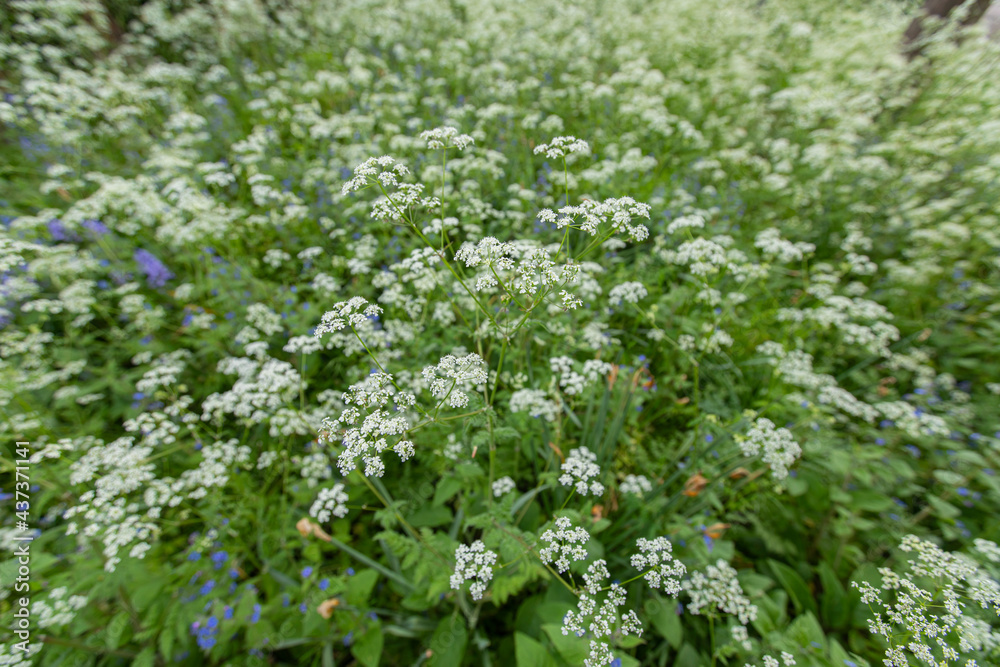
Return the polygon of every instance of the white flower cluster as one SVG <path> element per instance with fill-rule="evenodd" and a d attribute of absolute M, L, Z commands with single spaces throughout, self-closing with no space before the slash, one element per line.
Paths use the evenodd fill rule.
<path fill-rule="evenodd" d="M 394 391 L 392 375 L 377 371 L 363 382 L 352 386 L 343 397 L 343 401 L 347 406 L 337 420 L 324 419 L 321 441 L 331 441 L 334 433 L 342 431 L 341 440 L 343 449 L 338 458 L 338 465 L 342 476 L 346 477 L 354 468 L 359 457 L 365 462 L 365 476 L 383 476 L 384 464 L 379 455 L 390 446 L 387 438 L 404 434 L 409 425 L 403 411 L 414 406 L 416 402 L 414 394 Z M 413 443 L 404 439 L 398 439 L 393 448 L 401 460 L 405 461 L 414 454 Z M 393 416 L 386 408 L 391 401 L 397 414 Z"/>
<path fill-rule="evenodd" d="M 678 217 L 672 220 L 668 225 L 666 230 L 668 234 L 673 234 L 683 229 L 697 229 L 705 227 L 705 220 L 703 216 L 699 214 L 692 214 Z"/>
<path fill-rule="evenodd" d="M 559 413 L 559 406 L 552 401 L 547 399 L 545 391 L 533 389 L 522 389 L 512 393 L 509 405 L 512 413 L 526 412 L 533 417 L 541 417 L 548 421 L 554 421 Z"/>
<path fill-rule="evenodd" d="M 629 474 L 619 486 L 619 492 L 641 496 L 652 491 L 652 484 L 646 476 L 640 475 Z"/>
<path fill-rule="evenodd" d="M 745 625 L 756 619 L 758 610 L 745 595 L 737 578 L 737 571 L 720 558 L 715 565 L 709 565 L 704 573 L 696 571 L 681 585 L 691 598 L 687 608 L 693 615 L 700 615 L 707 609 L 704 613 L 713 614 L 718 610 L 736 616 L 741 624 Z"/>
<path fill-rule="evenodd" d="M 362 297 L 354 297 L 346 301 L 337 303 L 322 316 L 321 324 L 315 329 L 314 336 L 321 337 L 324 333 L 340 331 L 347 325 L 353 328 L 357 328 L 366 322 L 368 318 L 380 315 L 383 311 L 379 306 L 372 304 Z"/>
<path fill-rule="evenodd" d="M 564 486 L 575 486 L 575 491 L 581 495 L 593 494 L 598 497 L 604 493 L 604 486 L 599 482 L 591 479 L 599 476 L 601 471 L 596 462 L 596 454 L 592 453 L 586 446 L 570 450 L 569 456 L 562 464 L 561 468 L 563 472 L 558 481 Z"/>
<path fill-rule="evenodd" d="M 614 232 L 625 233 L 634 241 L 642 241 L 649 237 L 648 228 L 643 224 L 632 225 L 633 218 L 644 218 L 648 220 L 651 207 L 647 204 L 636 202 L 631 196 L 621 198 L 610 198 L 600 202 L 585 200 L 578 206 L 568 206 L 558 209 L 558 215 L 550 209 L 542 209 L 538 214 L 538 219 L 545 223 L 554 223 L 560 230 L 566 226 L 586 232 L 592 236 L 596 236 L 599 230 L 609 225 Z"/>
<path fill-rule="evenodd" d="M 585 560 L 588 555 L 585 545 L 590 539 L 589 533 L 582 527 L 572 528 L 571 520 L 567 517 L 560 517 L 555 520 L 556 531 L 550 529 L 541 535 L 540 539 L 550 544 L 539 551 L 539 556 L 543 563 L 555 563 L 557 570 L 561 573 L 569 569 L 571 561 Z"/>
<path fill-rule="evenodd" d="M 641 622 L 633 609 L 619 616 L 619 611 L 626 603 L 626 592 L 620 584 L 612 583 L 609 588 L 603 604 L 598 608 L 597 597 L 603 589 L 603 582 L 610 578 L 605 559 L 600 559 L 591 564 L 584 576 L 586 592 L 580 595 L 577 611 L 569 611 L 563 619 L 562 634 L 567 636 L 571 632 L 580 638 L 587 634 L 591 637 L 589 657 L 584 662 L 585 667 L 595 667 L 612 664 L 614 657 L 605 638 L 635 635 L 641 637 L 643 630 Z"/>
<path fill-rule="evenodd" d="M 802 261 L 805 256 L 814 252 L 816 248 L 815 244 L 802 242 L 795 243 L 781 238 L 779 230 L 775 228 L 769 228 L 758 233 L 755 240 L 755 246 L 760 249 L 765 256 L 775 259 L 781 263 L 789 263 Z"/>
<path fill-rule="evenodd" d="M 571 357 L 562 356 L 550 358 L 549 362 L 552 372 L 559 374 L 559 385 L 567 396 L 580 395 L 588 385 L 609 374 L 613 368 L 611 364 L 600 360 L 587 360 L 583 365 L 582 372 L 578 373 L 573 368 L 575 362 Z"/>
<path fill-rule="evenodd" d="M 745 437 L 737 437 L 740 448 L 745 456 L 757 456 L 763 448 L 764 454 L 761 460 L 771 466 L 772 474 L 778 480 L 788 478 L 788 467 L 794 463 L 802 454 L 801 448 L 787 428 L 776 428 L 773 422 L 765 418 L 758 418 Z"/>
<path fill-rule="evenodd" d="M 34 625 L 40 629 L 65 626 L 72 621 L 75 616 L 75 612 L 87 605 L 87 597 L 78 595 L 66 597 L 67 588 L 63 586 L 50 590 L 47 600 L 43 599 L 36 600 L 31 603 L 32 620 Z M 0 665 L 5 664 L 0 659 Z"/>
<path fill-rule="evenodd" d="M 540 144 L 534 148 L 534 155 L 543 154 L 550 159 L 559 159 L 574 153 L 589 153 L 590 147 L 586 141 L 570 136 L 561 136 L 553 138 L 548 144 Z"/>
<path fill-rule="evenodd" d="M 516 489 L 516 484 L 512 478 L 508 476 L 504 476 L 494 481 L 492 485 L 492 491 L 495 497 L 500 497 L 507 493 Z"/>
<path fill-rule="evenodd" d="M 477 540 L 470 546 L 460 545 L 455 553 L 456 565 L 454 573 L 450 579 L 451 588 L 458 591 L 465 581 L 474 581 L 469 590 L 474 601 L 481 599 L 488 583 L 492 579 L 493 573 L 492 568 L 497 560 L 497 554 L 487 549 L 481 540 Z"/>
<path fill-rule="evenodd" d="M 488 377 L 485 361 L 477 354 L 473 353 L 461 358 L 450 355 L 443 356 L 436 366 L 428 366 L 423 369 L 422 376 L 429 386 L 429 390 L 433 397 L 442 401 L 446 400 L 451 408 L 462 408 L 469 404 L 468 392 L 475 388 L 481 388 L 487 381 Z"/>
<path fill-rule="evenodd" d="M 619 304 L 623 302 L 635 304 L 647 296 L 648 292 L 644 285 L 640 282 L 633 281 L 620 284 L 612 288 L 609 293 L 609 299 L 612 303 Z"/>
<path fill-rule="evenodd" d="M 354 169 L 354 176 L 343 185 L 341 193 L 344 197 L 351 192 L 363 189 L 372 182 L 376 182 L 386 189 L 397 186 L 398 182 L 397 176 L 403 176 L 409 173 L 408 169 L 390 156 L 383 156 L 378 158 L 370 157 Z"/>
<path fill-rule="evenodd" d="M 345 504 L 348 500 L 348 496 L 344 490 L 345 488 L 342 483 L 336 483 L 333 487 L 320 490 L 317 498 L 309 510 L 309 514 L 322 524 L 328 522 L 332 515 L 342 519 L 349 512 Z"/>
<path fill-rule="evenodd" d="M 475 143 L 473 137 L 466 134 L 460 134 L 456 128 L 449 126 L 445 126 L 422 132 L 419 139 L 426 141 L 428 149 L 434 150 L 454 147 L 463 150 L 468 146 Z"/>
<path fill-rule="evenodd" d="M 787 652 L 783 651 L 781 653 L 781 661 L 771 656 L 767 655 L 762 657 L 764 667 L 792 667 L 797 664 L 793 655 Z M 745 631 L 745 626 L 735 626 L 734 631 L 741 628 Z M 748 663 L 744 667 L 755 667 Z"/>
<path fill-rule="evenodd" d="M 639 553 L 631 556 L 631 565 L 640 570 L 645 570 L 644 579 L 653 589 L 661 589 L 672 596 L 676 595 L 682 590 L 681 579 L 686 572 L 686 567 L 672 556 L 672 545 L 666 537 L 661 536 L 651 540 L 639 538 L 637 542 Z"/>
<path fill-rule="evenodd" d="M 906 667 L 910 665 L 908 654 L 923 663 L 944 666 L 960 662 L 962 655 L 1000 647 L 1000 633 L 996 633 L 987 622 L 965 614 L 963 598 L 978 603 L 982 608 L 1000 613 L 1000 584 L 966 555 L 946 552 L 930 542 L 909 534 L 903 538 L 900 549 L 905 552 L 916 551 L 917 559 L 908 561 L 910 571 L 900 575 L 887 568 L 878 569 L 883 578 L 882 590 L 895 592 L 895 602 L 885 602 L 880 591 L 868 582 L 852 582 L 852 586 L 860 591 L 862 603 L 872 606 L 874 618 L 869 620 L 870 633 L 883 636 L 888 642 L 884 663 L 888 667 Z M 915 579 L 932 579 L 935 584 L 930 590 L 923 588 Z M 905 644 L 896 643 L 901 635 L 911 639 Z M 973 659 L 964 663 L 976 665 Z M 957 640 L 948 641 L 953 635 Z"/>

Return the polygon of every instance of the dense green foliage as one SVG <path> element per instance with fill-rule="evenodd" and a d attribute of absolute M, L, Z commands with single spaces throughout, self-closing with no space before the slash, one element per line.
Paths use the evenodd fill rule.
<path fill-rule="evenodd" d="M 119 2 L 11 0 L 2 11 L 0 131 L 0 380 L 2 503 L 15 508 L 15 461 L 30 457 L 32 655 L 0 628 L 0 664 L 31 664 L 519 665 L 779 665 L 849 666 L 998 660 L 997 585 L 1000 442 L 1000 49 L 976 33 L 956 41 L 946 25 L 911 64 L 898 53 L 906 16 L 900 3 L 820 0 L 525 1 L 241 0 Z M 909 585 L 949 601 L 955 583 L 973 600 L 960 611 L 926 603 L 886 633 L 871 623 L 878 596 L 860 583 L 885 581 L 904 606 Z M 0 614 L 13 618 L 18 514 L 5 511 L 0 526 Z M 563 563 L 546 555 L 555 531 L 584 548 Z M 893 585 L 910 549 L 934 564 Z M 461 571 L 467 554 L 491 572 Z"/>

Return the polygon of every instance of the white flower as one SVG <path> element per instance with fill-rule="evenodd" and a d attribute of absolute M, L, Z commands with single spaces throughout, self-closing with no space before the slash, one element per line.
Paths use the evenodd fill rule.
<path fill-rule="evenodd" d="M 495 497 L 500 497 L 507 493 L 516 489 L 516 484 L 512 478 L 507 476 L 495 480 L 492 485 L 492 490 Z"/>
<path fill-rule="evenodd" d="M 558 481 L 564 486 L 575 486 L 575 491 L 581 495 L 593 494 L 598 497 L 604 493 L 604 485 L 597 481 L 588 481 L 600 475 L 600 468 L 596 463 L 596 456 L 586 447 L 582 447 L 571 450 L 565 462 L 563 462 L 561 468 L 563 472 Z"/>
<path fill-rule="evenodd" d="M 534 155 L 543 154 L 550 159 L 559 159 L 574 153 L 589 153 L 590 149 L 588 142 L 570 136 L 554 137 L 548 144 L 540 144 L 534 148 Z"/>
<path fill-rule="evenodd" d="M 686 573 L 686 567 L 672 556 L 672 546 L 668 538 L 660 536 L 652 540 L 639 538 L 637 542 L 639 553 L 631 556 L 631 565 L 640 570 L 646 570 L 643 577 L 652 588 L 661 589 L 670 595 L 677 595 L 681 590 L 681 583 L 680 579 Z"/>
<path fill-rule="evenodd" d="M 543 418 L 553 422 L 559 413 L 559 406 L 546 398 L 546 394 L 543 390 L 523 389 L 514 392 L 511 396 L 509 405 L 512 413 L 528 412 L 530 416 Z"/>
<path fill-rule="evenodd" d="M 424 379 L 428 384 L 431 395 L 440 400 L 447 399 L 449 406 L 453 408 L 463 408 L 469 403 L 469 396 L 466 392 L 486 384 L 488 378 L 485 361 L 477 354 L 473 353 L 461 358 L 457 358 L 452 355 L 447 355 L 441 358 L 438 365 L 424 367 L 422 374 Z"/>
<path fill-rule="evenodd" d="M 399 437 L 392 448 L 404 462 L 414 454 L 413 442 L 401 438 L 409 426 L 403 411 L 414 406 L 416 402 L 414 394 L 395 391 L 392 385 L 393 379 L 391 375 L 378 372 L 369 376 L 364 382 L 355 385 L 342 397 L 346 406 L 337 420 L 324 419 L 320 442 L 333 441 L 335 433 L 339 433 L 343 449 L 338 458 L 338 465 L 342 476 L 346 477 L 355 468 L 357 459 L 361 458 L 365 463 L 365 476 L 383 476 L 384 464 L 379 455 L 390 447 L 387 438 Z M 387 410 L 391 401 L 394 412 Z"/>
<path fill-rule="evenodd" d="M 345 504 L 348 500 L 348 496 L 344 491 L 345 486 L 341 483 L 337 483 L 331 488 L 325 488 L 320 491 L 316 500 L 309 511 L 310 516 L 316 518 L 321 524 L 329 521 L 332 515 L 340 518 L 344 517 L 348 513 L 348 509 Z"/>
<path fill-rule="evenodd" d="M 616 636 L 642 636 L 643 628 L 634 610 L 619 615 L 620 608 L 626 604 L 626 592 L 618 583 L 612 583 L 599 609 L 597 598 L 603 587 L 603 582 L 610 577 L 604 559 L 593 562 L 584 576 L 586 593 L 580 595 L 576 611 L 569 611 L 563 619 L 562 634 L 567 635 L 572 632 L 576 636 L 581 637 L 588 633 L 592 637 L 589 656 L 584 661 L 584 667 L 596 667 L 610 664 L 613 660 L 610 645 L 602 640 Z"/>
<path fill-rule="evenodd" d="M 652 485 L 648 478 L 641 475 L 637 476 L 629 473 L 619 487 L 619 490 L 623 493 L 627 493 L 641 496 L 652 491 Z"/>
<path fill-rule="evenodd" d="M 623 301 L 627 303 L 635 304 L 647 296 L 648 292 L 642 283 L 633 281 L 620 284 L 612 288 L 609 293 L 609 300 L 613 303 L 619 304 Z"/>
<path fill-rule="evenodd" d="M 470 136 L 466 134 L 460 134 L 455 127 L 445 126 L 422 132 L 419 137 L 426 142 L 429 149 L 433 150 L 454 147 L 462 150 L 474 143 L 474 139 Z"/>
<path fill-rule="evenodd" d="M 682 585 L 683 589 L 689 593 L 691 599 L 686 609 L 695 615 L 701 615 L 705 609 L 712 611 L 716 609 L 738 617 L 740 623 L 744 625 L 756 619 L 758 610 L 744 594 L 737 577 L 737 571 L 720 558 L 715 565 L 709 565 L 704 573 L 695 571 Z"/>
<path fill-rule="evenodd" d="M 560 517 L 555 520 L 556 531 L 550 529 L 541 535 L 541 540 L 550 544 L 539 551 L 539 557 L 545 563 L 555 563 L 557 570 L 561 573 L 569 569 L 571 561 L 578 561 L 586 559 L 588 554 L 584 546 L 590 539 L 589 533 L 583 528 L 571 528 L 571 520 L 566 517 Z"/>
<path fill-rule="evenodd" d="M 316 328 L 314 335 L 319 338 L 325 333 L 338 331 L 348 325 L 354 328 L 361 326 L 370 317 L 376 317 L 383 312 L 380 306 L 372 304 L 362 297 L 353 297 L 347 301 L 336 303 L 332 309 L 324 314 L 320 325 Z"/>
<path fill-rule="evenodd" d="M 764 452 L 763 461 L 771 466 L 773 476 L 777 479 L 785 479 L 788 475 L 788 467 L 798 459 L 802 452 L 801 447 L 795 441 L 790 431 L 785 428 L 775 428 L 774 423 L 765 418 L 758 418 L 744 438 L 737 438 L 740 448 L 745 456 L 757 456 L 763 447 Z"/>
<path fill-rule="evenodd" d="M 351 192 L 359 190 L 374 182 L 380 184 L 387 189 L 398 185 L 397 176 L 402 176 L 409 173 L 407 168 L 401 164 L 397 163 L 395 159 L 389 156 L 383 156 L 378 158 L 371 157 L 354 169 L 354 177 L 343 185 L 341 193 L 344 197 Z"/>
<path fill-rule="evenodd" d="M 481 600 L 486 586 L 493 576 L 492 567 L 497 562 L 497 553 L 487 550 L 482 540 L 477 540 L 470 546 L 460 545 L 455 553 L 456 565 L 454 573 L 450 579 L 451 588 L 459 591 L 465 581 L 474 581 L 469 590 L 473 600 Z"/>

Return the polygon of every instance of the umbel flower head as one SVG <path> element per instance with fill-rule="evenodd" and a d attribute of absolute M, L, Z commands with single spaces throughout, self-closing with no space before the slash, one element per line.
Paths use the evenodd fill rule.
<path fill-rule="evenodd" d="M 377 183 L 386 189 L 397 186 L 399 182 L 397 177 L 408 174 L 409 170 L 390 156 L 370 157 L 354 169 L 354 176 L 343 185 L 341 192 L 343 196 L 355 191 L 361 190 L 371 184 Z"/>
<path fill-rule="evenodd" d="M 474 143 L 474 139 L 470 135 L 464 134 L 460 134 L 456 128 L 449 126 L 445 126 L 422 132 L 419 137 L 426 142 L 429 149 L 434 150 L 454 147 L 463 150 L 468 146 Z"/>
<path fill-rule="evenodd" d="M 555 563 L 557 570 L 561 573 L 569 569 L 571 561 L 578 561 L 586 559 L 588 554 L 584 545 L 589 541 L 591 535 L 583 528 L 572 528 L 571 520 L 567 517 L 560 517 L 555 520 L 556 531 L 550 529 L 541 535 L 541 540 L 549 545 L 539 550 L 539 557 L 545 563 Z"/>
<path fill-rule="evenodd" d="M 686 567 L 672 556 L 672 546 L 668 538 L 660 536 L 652 540 L 639 538 L 637 542 L 639 553 L 632 556 L 631 561 L 632 566 L 640 570 L 645 570 L 644 579 L 652 588 L 664 590 L 668 595 L 677 595 L 682 590 L 681 579 L 686 572 Z"/>
<path fill-rule="evenodd" d="M 337 303 L 322 316 L 321 324 L 316 328 L 314 335 L 318 338 L 327 333 L 341 330 L 348 325 L 354 328 L 359 326 L 371 317 L 376 317 L 382 313 L 381 307 L 370 303 L 362 297 L 354 297 L 346 301 Z"/>
<path fill-rule="evenodd" d="M 989 610 L 988 616 L 1000 615 L 1000 584 L 970 558 L 962 554 L 946 552 L 930 542 L 909 534 L 903 538 L 900 549 L 905 552 L 916 552 L 916 559 L 909 560 L 909 571 L 900 575 L 887 568 L 879 568 L 883 579 L 882 590 L 895 592 L 895 602 L 883 600 L 883 593 L 867 582 L 852 582 L 852 586 L 860 591 L 862 603 L 870 605 L 875 617 L 869 620 L 870 632 L 884 637 L 888 642 L 884 663 L 888 667 L 909 667 L 908 655 L 914 656 L 922 664 L 945 665 L 957 664 L 976 665 L 974 660 L 963 661 L 962 655 L 997 647 L 1000 639 L 987 622 L 966 612 L 968 606 Z M 900 636 L 910 638 L 907 644 L 898 643 Z M 970 606 L 963 600 L 978 603 Z"/>
<path fill-rule="evenodd" d="M 428 384 L 431 395 L 440 400 L 447 399 L 449 406 L 453 408 L 463 408 L 469 403 L 469 396 L 466 392 L 478 386 L 485 384 L 488 377 L 484 360 L 477 354 L 473 353 L 461 358 L 457 358 L 452 355 L 447 355 L 441 358 L 438 365 L 424 367 L 422 374 L 424 379 Z"/>
<path fill-rule="evenodd" d="M 492 567 L 496 562 L 498 554 L 487 549 L 481 540 L 477 540 L 470 546 L 460 545 L 455 553 L 456 565 L 454 573 L 449 580 L 452 589 L 459 590 L 465 581 L 472 581 L 470 592 L 474 601 L 481 599 L 488 583 L 492 578 L 493 574 Z"/>
<path fill-rule="evenodd" d="M 559 477 L 559 482 L 564 486 L 575 486 L 576 492 L 582 495 L 592 494 L 599 497 L 604 491 L 604 485 L 595 480 L 589 481 L 600 475 L 600 468 L 596 463 L 596 456 L 586 446 L 571 450 L 566 460 L 562 465 L 563 474 Z"/>
<path fill-rule="evenodd" d="M 383 476 L 384 465 L 380 455 L 390 446 L 389 439 L 398 438 L 392 448 L 403 462 L 414 454 L 414 447 L 411 441 L 401 438 L 409 426 L 403 411 L 414 406 L 417 400 L 413 394 L 395 391 L 392 376 L 378 371 L 369 376 L 364 382 L 354 385 L 342 398 L 347 406 L 337 420 L 324 419 L 320 442 L 333 440 L 335 433 L 340 433 L 343 448 L 337 460 L 341 475 L 345 477 L 355 468 L 357 459 L 361 458 L 365 463 L 365 476 Z M 387 409 L 391 401 L 393 408 L 392 413 Z"/>
<path fill-rule="evenodd" d="M 626 604 L 626 591 L 619 583 L 611 583 L 602 605 L 599 608 L 597 598 L 604 588 L 603 583 L 611 577 L 604 559 L 593 562 L 584 576 L 585 592 L 580 595 L 577 611 L 568 611 L 563 620 L 562 635 L 572 633 L 579 637 L 587 635 L 591 636 L 589 657 L 584 660 L 585 667 L 594 667 L 611 664 L 615 660 L 606 638 L 634 635 L 640 638 L 644 629 L 634 609 L 620 615 L 618 610 Z"/>
<path fill-rule="evenodd" d="M 534 149 L 534 155 L 543 154 L 550 159 L 559 159 L 574 153 L 588 153 L 590 150 L 589 144 L 585 141 L 571 136 L 554 137 L 549 143 L 537 145 Z"/>
<path fill-rule="evenodd" d="M 744 438 L 738 438 L 739 445 L 745 456 L 757 456 L 763 448 L 764 453 L 762 460 L 771 466 L 773 476 L 778 480 L 788 478 L 788 467 L 796 461 L 801 454 L 801 448 L 787 428 L 776 428 L 773 422 L 765 418 L 758 418 Z"/>

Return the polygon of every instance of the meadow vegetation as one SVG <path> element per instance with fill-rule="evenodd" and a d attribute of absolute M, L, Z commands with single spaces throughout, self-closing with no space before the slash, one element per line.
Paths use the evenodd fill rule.
<path fill-rule="evenodd" d="M 342 0 L 145 0 L 9 0 L 0 11 L 0 274 L 0 499 L 0 614 L 9 619 L 19 596 L 9 584 L 16 572 L 15 442 L 30 442 L 31 650 L 0 627 L 0 665 L 50 665 L 667 666 L 991 665 L 1000 662 L 1000 479 L 1000 47 L 975 31 L 953 40 L 957 22 L 926 33 L 922 54 L 908 61 L 899 46 L 912 8 L 889 0 L 580 0 Z"/>

